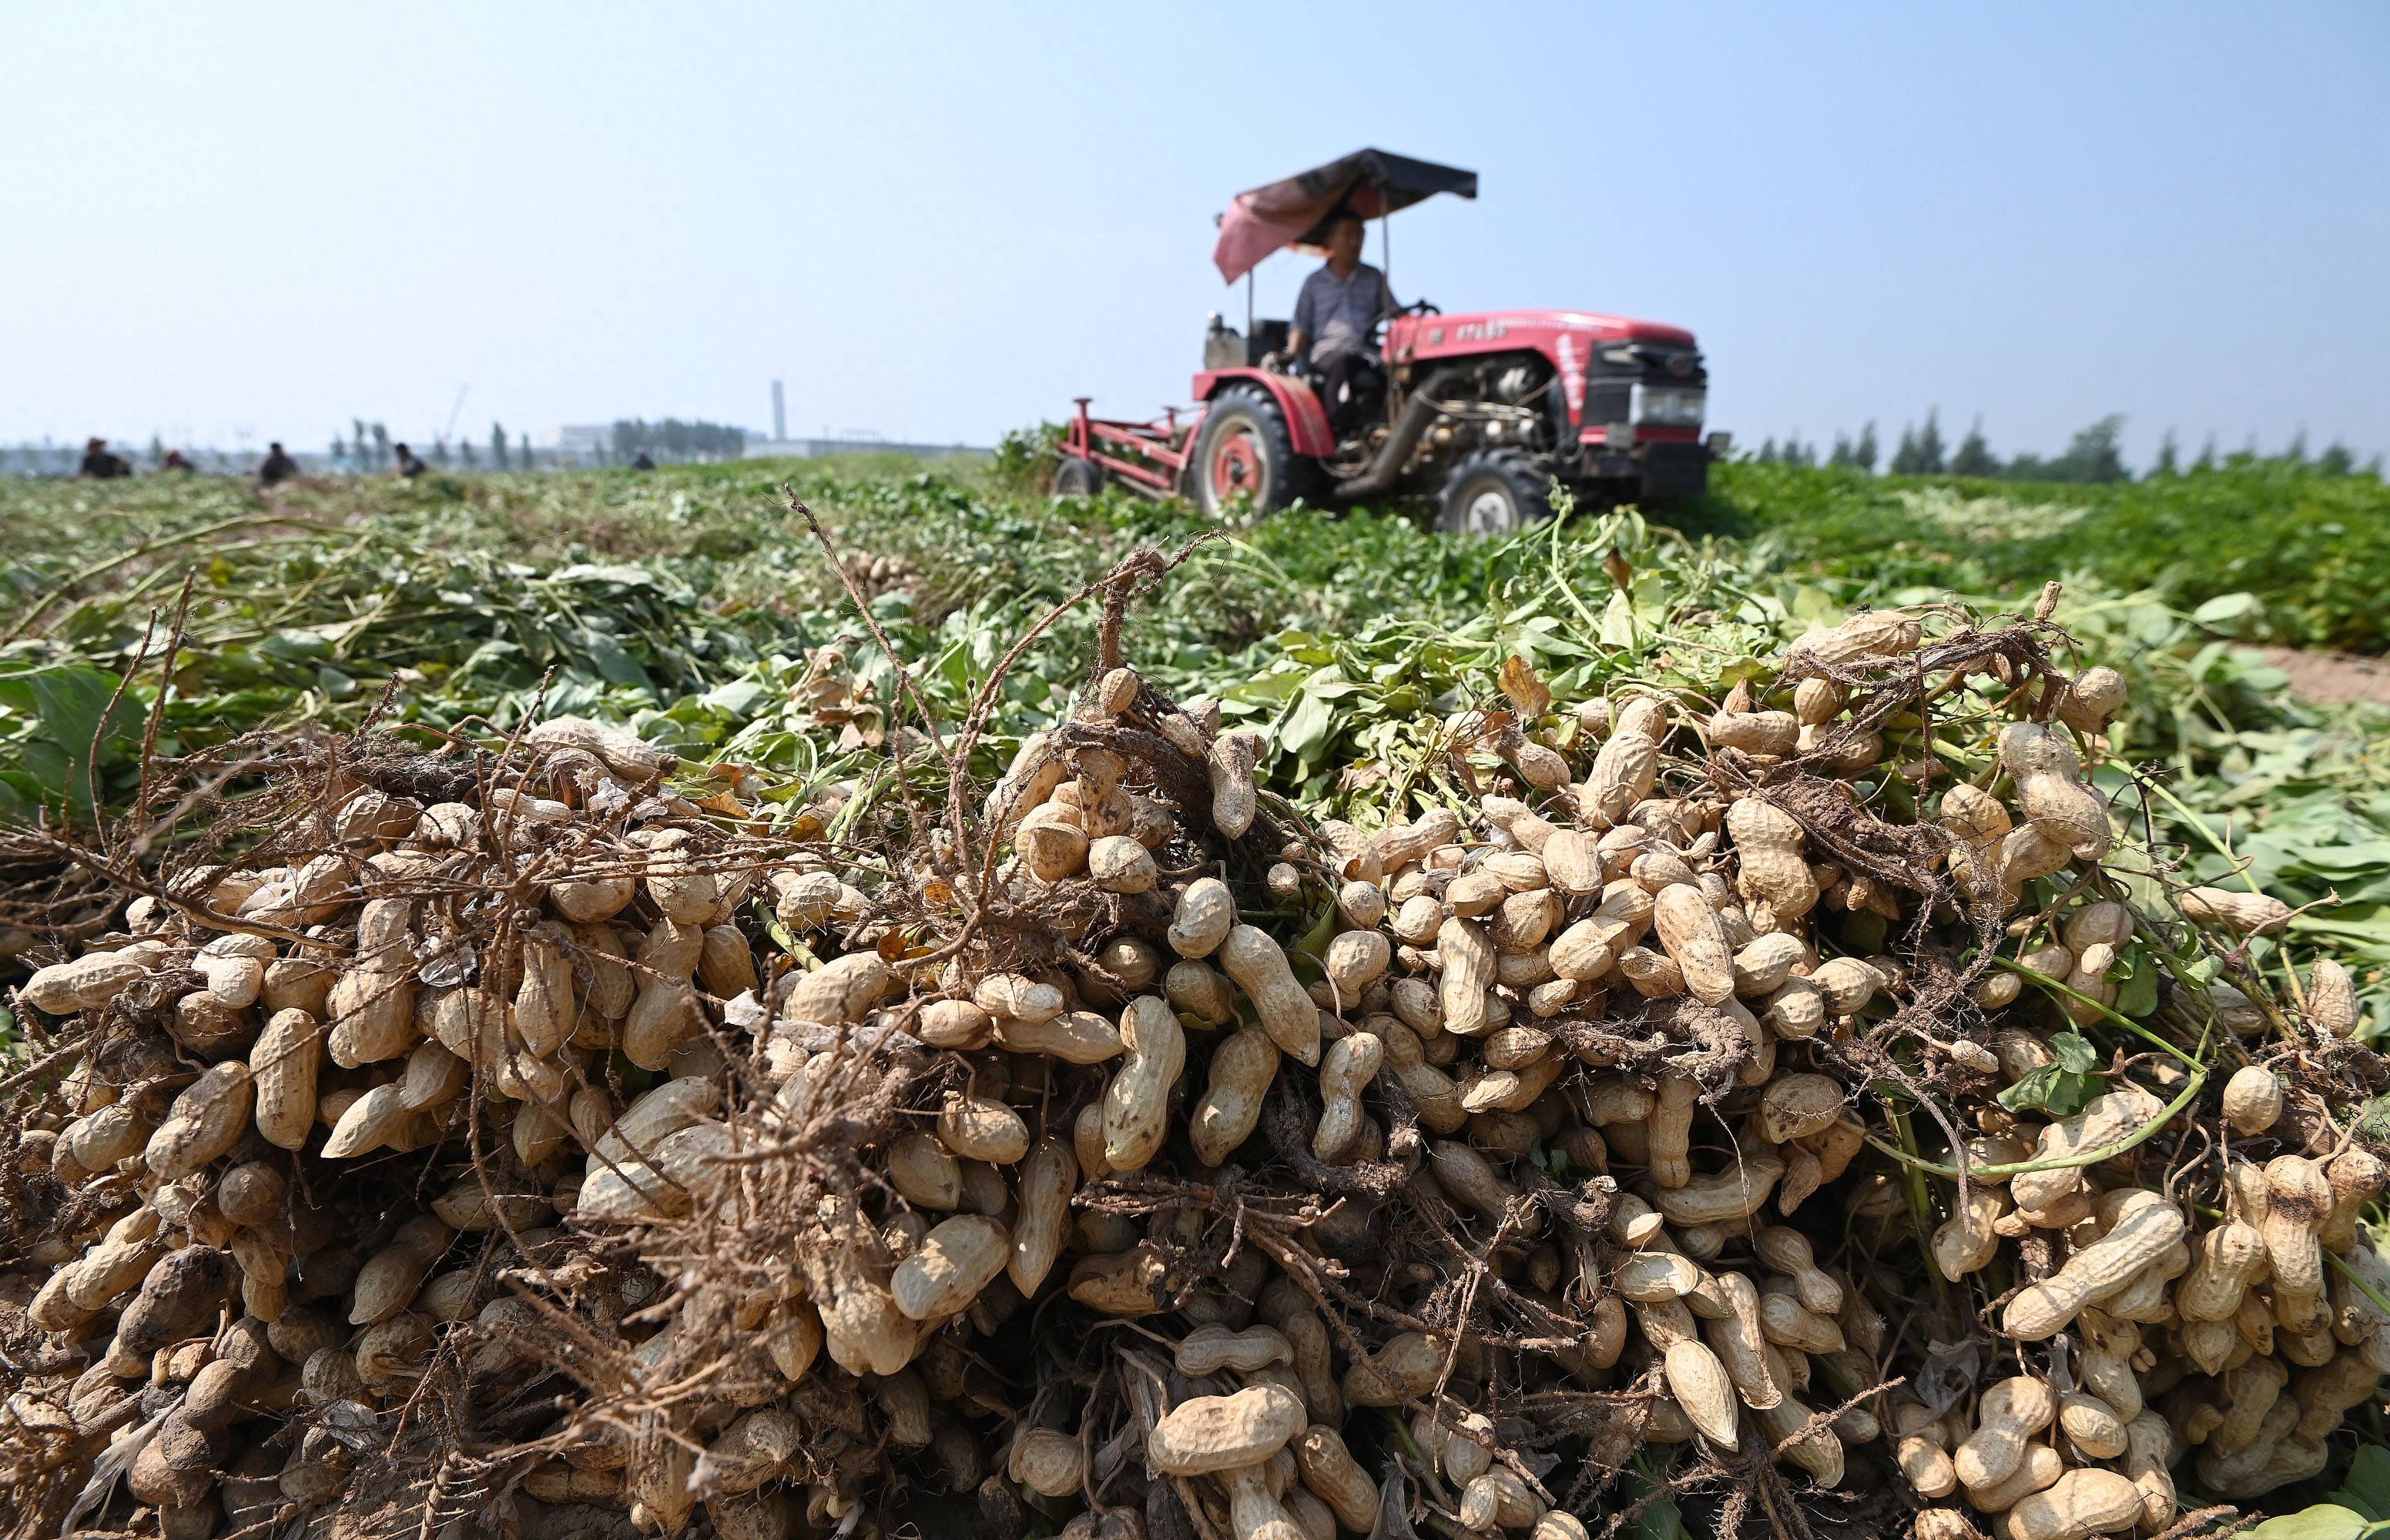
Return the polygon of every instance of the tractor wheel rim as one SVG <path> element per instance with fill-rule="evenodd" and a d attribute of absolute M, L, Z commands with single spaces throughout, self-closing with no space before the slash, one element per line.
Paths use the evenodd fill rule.
<path fill-rule="evenodd" d="M 1464 506 L 1462 522 L 1464 531 L 1471 533 L 1484 534 L 1509 533 L 1514 521 L 1510 500 L 1501 490 L 1487 488 L 1471 497 Z"/>
<path fill-rule="evenodd" d="M 1260 501 L 1266 489 L 1266 470 L 1255 434 L 1249 429 L 1240 428 L 1223 435 L 1214 445 L 1209 468 L 1209 479 L 1215 502 L 1223 504 L 1240 494 Z"/>

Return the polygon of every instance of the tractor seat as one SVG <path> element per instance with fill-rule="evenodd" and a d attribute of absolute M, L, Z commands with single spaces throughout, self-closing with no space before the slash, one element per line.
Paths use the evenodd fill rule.
<path fill-rule="evenodd" d="M 1215 313 L 1205 339 L 1204 367 L 1210 369 L 1259 366 L 1265 357 L 1274 352 L 1284 352 L 1291 323 L 1283 319 L 1265 319 L 1254 322 L 1251 339 L 1225 324 Z"/>

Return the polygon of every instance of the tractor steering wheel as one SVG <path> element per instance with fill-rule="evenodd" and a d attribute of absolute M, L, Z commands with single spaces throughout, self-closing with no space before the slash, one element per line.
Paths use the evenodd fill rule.
<path fill-rule="evenodd" d="M 1439 315 L 1443 313 L 1438 305 L 1420 298 L 1402 307 L 1402 314 L 1413 315 Z"/>

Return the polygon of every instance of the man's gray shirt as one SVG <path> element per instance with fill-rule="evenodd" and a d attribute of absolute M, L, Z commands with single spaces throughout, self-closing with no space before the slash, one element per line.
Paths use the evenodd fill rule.
<path fill-rule="evenodd" d="M 1394 314 L 1394 306 L 1382 272 L 1368 263 L 1356 263 L 1349 276 L 1340 279 L 1330 266 L 1324 264 L 1306 278 L 1298 298 L 1290 327 L 1308 339 L 1310 359 L 1319 363 L 1343 353 L 1374 353 L 1374 334 L 1379 322 Z"/>

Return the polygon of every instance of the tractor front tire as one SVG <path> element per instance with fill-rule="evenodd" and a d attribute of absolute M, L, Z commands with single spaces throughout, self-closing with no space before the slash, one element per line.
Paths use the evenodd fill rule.
<path fill-rule="evenodd" d="M 1472 537 L 1501 538 L 1549 519 L 1548 475 L 1530 456 L 1514 448 L 1474 451 L 1456 464 L 1447 478 L 1433 525 L 1438 533 Z"/>
<path fill-rule="evenodd" d="M 1090 496 L 1099 493 L 1105 484 L 1104 469 L 1091 461 L 1076 456 L 1064 456 L 1053 472 L 1051 489 L 1053 497 Z"/>
<path fill-rule="evenodd" d="M 1195 502 L 1208 517 L 1221 520 L 1236 515 L 1240 506 L 1257 513 L 1275 512 L 1291 505 L 1311 481 L 1312 464 L 1296 454 L 1284 413 L 1266 391 L 1251 386 L 1233 386 L 1215 397 L 1204 417 L 1190 468 Z"/>

